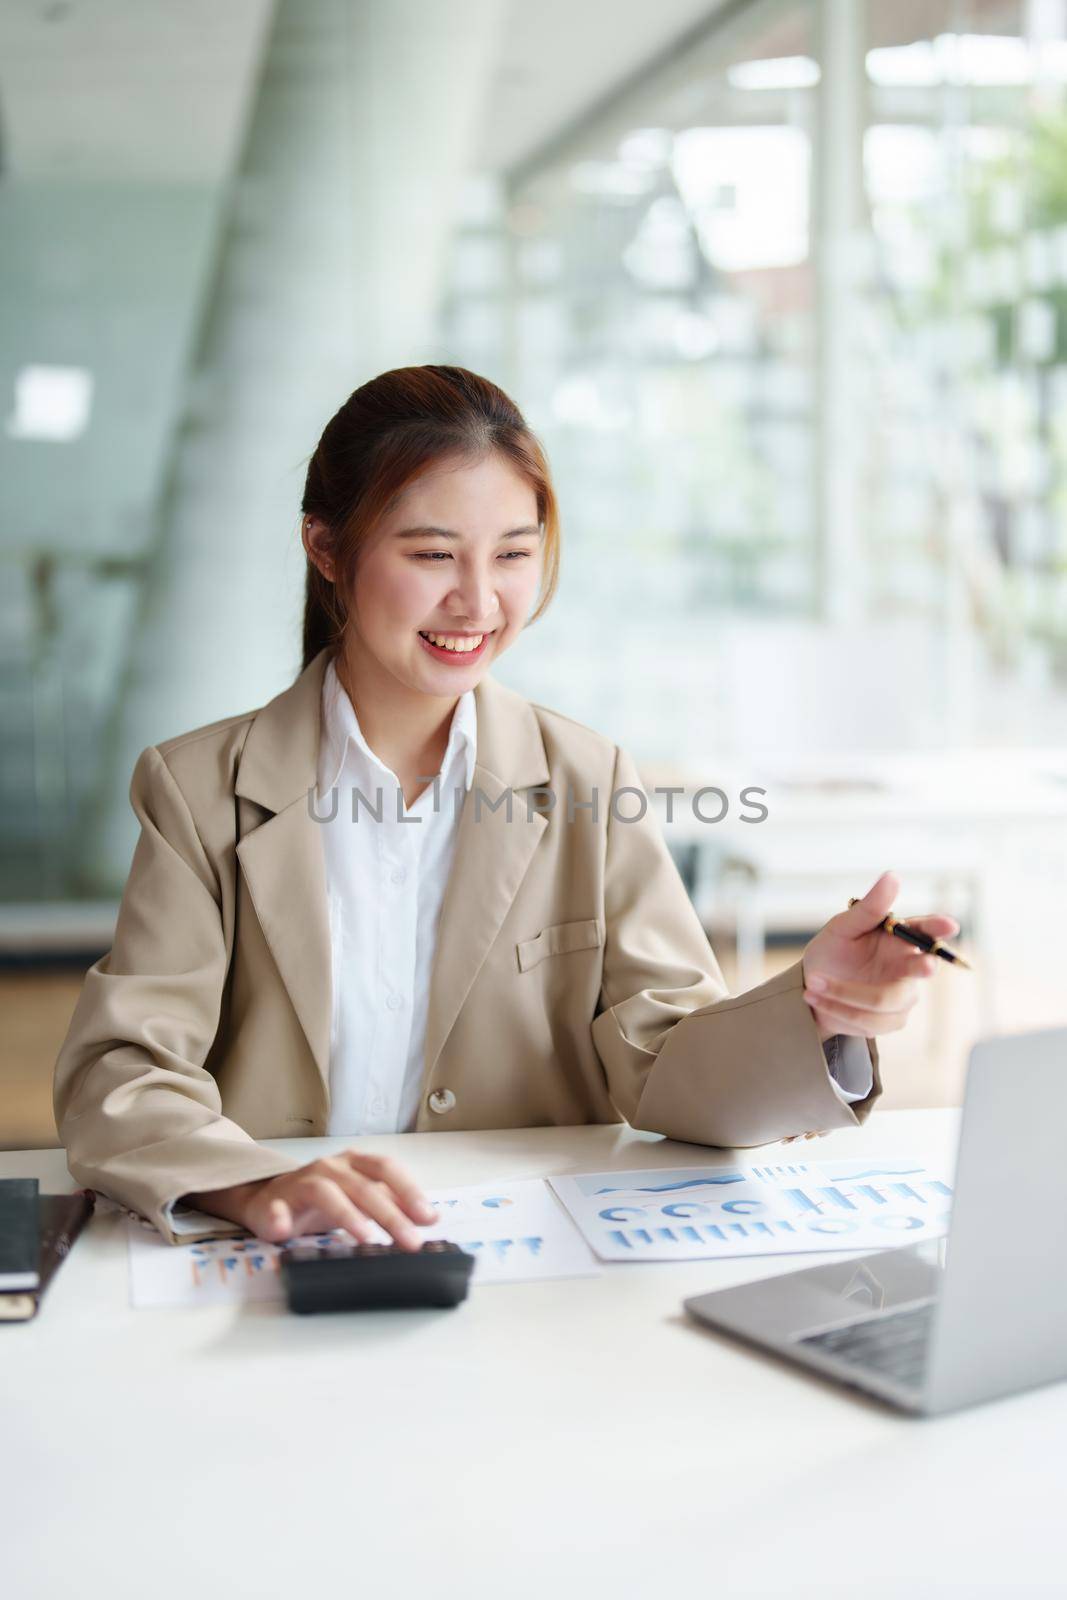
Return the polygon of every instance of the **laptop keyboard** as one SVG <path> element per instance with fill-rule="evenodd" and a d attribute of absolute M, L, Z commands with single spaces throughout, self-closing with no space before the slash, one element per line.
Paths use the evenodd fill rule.
<path fill-rule="evenodd" d="M 935 1300 L 931 1299 L 914 1307 L 861 1321 L 821 1333 L 800 1338 L 799 1344 L 815 1348 L 853 1365 L 873 1371 L 907 1385 L 918 1386 L 924 1373 Z"/>

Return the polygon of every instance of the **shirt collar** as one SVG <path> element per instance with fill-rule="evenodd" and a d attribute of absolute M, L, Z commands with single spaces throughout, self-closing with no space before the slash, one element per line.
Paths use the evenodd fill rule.
<path fill-rule="evenodd" d="M 350 741 L 371 765 L 395 778 L 378 756 L 370 749 L 360 727 L 350 698 L 340 682 L 332 658 L 324 674 L 322 696 L 322 729 L 318 773 L 319 794 L 324 794 L 336 785 L 347 756 Z M 459 698 L 452 719 L 441 770 L 444 774 L 455 759 L 462 757 L 465 790 L 472 786 L 477 753 L 477 718 L 474 690 L 466 690 Z"/>

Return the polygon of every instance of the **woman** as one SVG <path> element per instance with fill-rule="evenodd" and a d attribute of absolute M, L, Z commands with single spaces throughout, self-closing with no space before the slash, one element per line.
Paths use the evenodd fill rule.
<path fill-rule="evenodd" d="M 643 794 L 633 761 L 607 738 L 496 683 L 490 667 L 549 603 L 558 573 L 559 519 L 544 455 L 513 403 L 494 385 L 460 368 L 429 366 L 388 371 L 356 391 L 327 426 L 309 465 L 302 511 L 307 571 L 303 672 L 266 706 L 146 748 L 133 771 L 130 800 L 142 825 L 110 952 L 90 969 L 55 1070 L 55 1112 L 73 1176 L 147 1216 L 173 1244 L 240 1226 L 272 1241 L 336 1225 L 366 1239 L 371 1219 L 411 1249 L 434 1212 L 399 1165 L 349 1150 L 303 1164 L 256 1144 L 273 1137 L 619 1121 L 703 1145 L 753 1145 L 863 1121 L 880 1092 L 874 1036 L 901 1027 L 935 961 L 877 930 L 898 888 L 890 873 L 813 938 L 794 967 L 732 999 Z M 930 916 L 920 926 L 941 937 L 957 931 L 951 918 Z"/>

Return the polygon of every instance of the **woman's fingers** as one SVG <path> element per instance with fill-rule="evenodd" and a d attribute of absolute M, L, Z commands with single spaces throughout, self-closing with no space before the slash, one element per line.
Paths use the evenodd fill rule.
<path fill-rule="evenodd" d="M 918 990 L 912 976 L 876 984 L 864 983 L 854 980 L 841 980 L 813 972 L 806 980 L 805 998 L 817 1002 L 821 1008 L 838 1002 L 877 1012 L 897 1012 L 912 1008 L 918 997 Z"/>
<path fill-rule="evenodd" d="M 930 978 L 937 970 L 940 964 L 935 956 L 922 952 L 915 947 L 897 939 L 881 936 L 881 941 L 866 966 L 866 971 L 877 974 L 877 984 L 884 985 L 899 981 Z M 852 983 L 852 977 L 840 981 Z M 813 965 L 810 970 L 814 973 L 818 969 Z"/>
<path fill-rule="evenodd" d="M 370 1242 L 372 1231 L 367 1220 L 333 1179 L 311 1168 L 304 1168 L 287 1175 L 272 1187 L 274 1192 L 255 1197 L 249 1209 L 249 1220 L 259 1237 L 275 1242 L 312 1231 L 343 1228 L 360 1242 Z"/>
<path fill-rule="evenodd" d="M 414 1222 L 426 1224 L 435 1220 L 437 1213 L 405 1171 L 390 1158 L 345 1150 L 340 1156 L 324 1158 L 269 1182 L 248 1202 L 248 1224 L 259 1237 L 275 1242 L 309 1232 L 339 1228 L 349 1232 L 359 1243 L 372 1241 L 375 1223 L 403 1248 L 417 1251 L 424 1241 Z"/>
<path fill-rule="evenodd" d="M 804 998 L 815 1013 L 821 1029 L 864 1037 L 900 1030 L 920 997 L 916 976 L 928 976 L 936 959 L 930 956 L 906 959 L 907 977 L 895 976 L 874 984 L 853 979 L 842 979 L 816 972 L 805 973 Z"/>
<path fill-rule="evenodd" d="M 393 1201 L 386 1187 L 355 1172 L 344 1162 L 330 1162 L 329 1175 L 321 1173 L 307 1179 L 309 1193 L 313 1195 L 317 1209 L 329 1219 L 329 1225 L 344 1227 L 362 1242 L 370 1242 L 373 1234 L 367 1219 L 378 1224 L 403 1248 L 417 1250 L 421 1248 L 422 1237 Z"/>
<path fill-rule="evenodd" d="M 277 1243 L 291 1236 L 294 1232 L 291 1208 L 284 1201 L 277 1199 L 272 1200 L 255 1197 L 248 1205 L 243 1221 L 245 1226 L 259 1238 L 267 1242 Z"/>
<path fill-rule="evenodd" d="M 895 1011 L 873 1010 L 869 1008 L 848 1005 L 840 1001 L 825 1002 L 822 998 L 805 991 L 805 998 L 814 1009 L 820 1026 L 838 1033 L 861 1037 L 868 1037 L 893 1031 L 897 1031 L 905 1026 L 911 1008 Z"/>
<path fill-rule="evenodd" d="M 244 1218 L 245 1225 L 259 1238 L 265 1241 L 276 1243 L 291 1237 L 295 1230 L 292 1209 L 286 1201 L 261 1191 L 249 1201 Z"/>
<path fill-rule="evenodd" d="M 346 1230 L 360 1243 L 371 1242 L 372 1231 L 365 1216 L 334 1178 L 323 1172 L 312 1169 L 298 1175 L 297 1205 L 293 1207 L 294 1230 L 297 1235 L 308 1232 L 339 1228 Z M 299 1204 L 300 1199 L 304 1201 L 303 1208 Z"/>
<path fill-rule="evenodd" d="M 940 914 L 930 914 L 918 917 L 908 917 L 900 919 L 909 927 L 941 939 L 952 938 L 960 932 L 960 924 L 954 918 Z"/>
<path fill-rule="evenodd" d="M 340 1174 L 338 1181 L 362 1212 L 380 1225 L 401 1247 L 415 1251 L 421 1248 L 423 1240 L 418 1230 L 398 1206 L 390 1189 L 384 1184 L 352 1171 Z"/>
<path fill-rule="evenodd" d="M 341 1159 L 346 1161 L 358 1172 L 387 1186 L 392 1192 L 398 1205 L 413 1221 L 425 1224 L 437 1220 L 437 1213 L 421 1190 L 402 1166 L 390 1157 L 350 1150 L 342 1153 Z"/>

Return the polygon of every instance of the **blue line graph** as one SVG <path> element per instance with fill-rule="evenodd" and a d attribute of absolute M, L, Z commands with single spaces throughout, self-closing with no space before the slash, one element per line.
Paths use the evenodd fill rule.
<path fill-rule="evenodd" d="M 597 1194 L 624 1193 L 663 1193 L 683 1189 L 690 1189 L 705 1185 L 712 1186 L 745 1181 L 741 1173 L 728 1173 L 716 1176 L 696 1179 L 688 1178 L 684 1180 L 660 1185 L 642 1185 L 606 1187 L 593 1190 Z"/>
<path fill-rule="evenodd" d="M 812 1170 L 808 1164 L 799 1164 L 791 1165 L 781 1164 L 750 1168 L 751 1174 L 762 1181 L 774 1181 L 784 1175 L 793 1176 L 805 1176 Z"/>
<path fill-rule="evenodd" d="M 847 1170 L 852 1164 L 833 1163 L 834 1169 L 833 1175 L 836 1182 L 848 1179 L 853 1181 L 868 1178 L 914 1175 L 924 1169 L 919 1166 L 885 1166 L 863 1169 L 856 1171 Z M 844 1170 L 835 1170 L 843 1166 Z"/>

